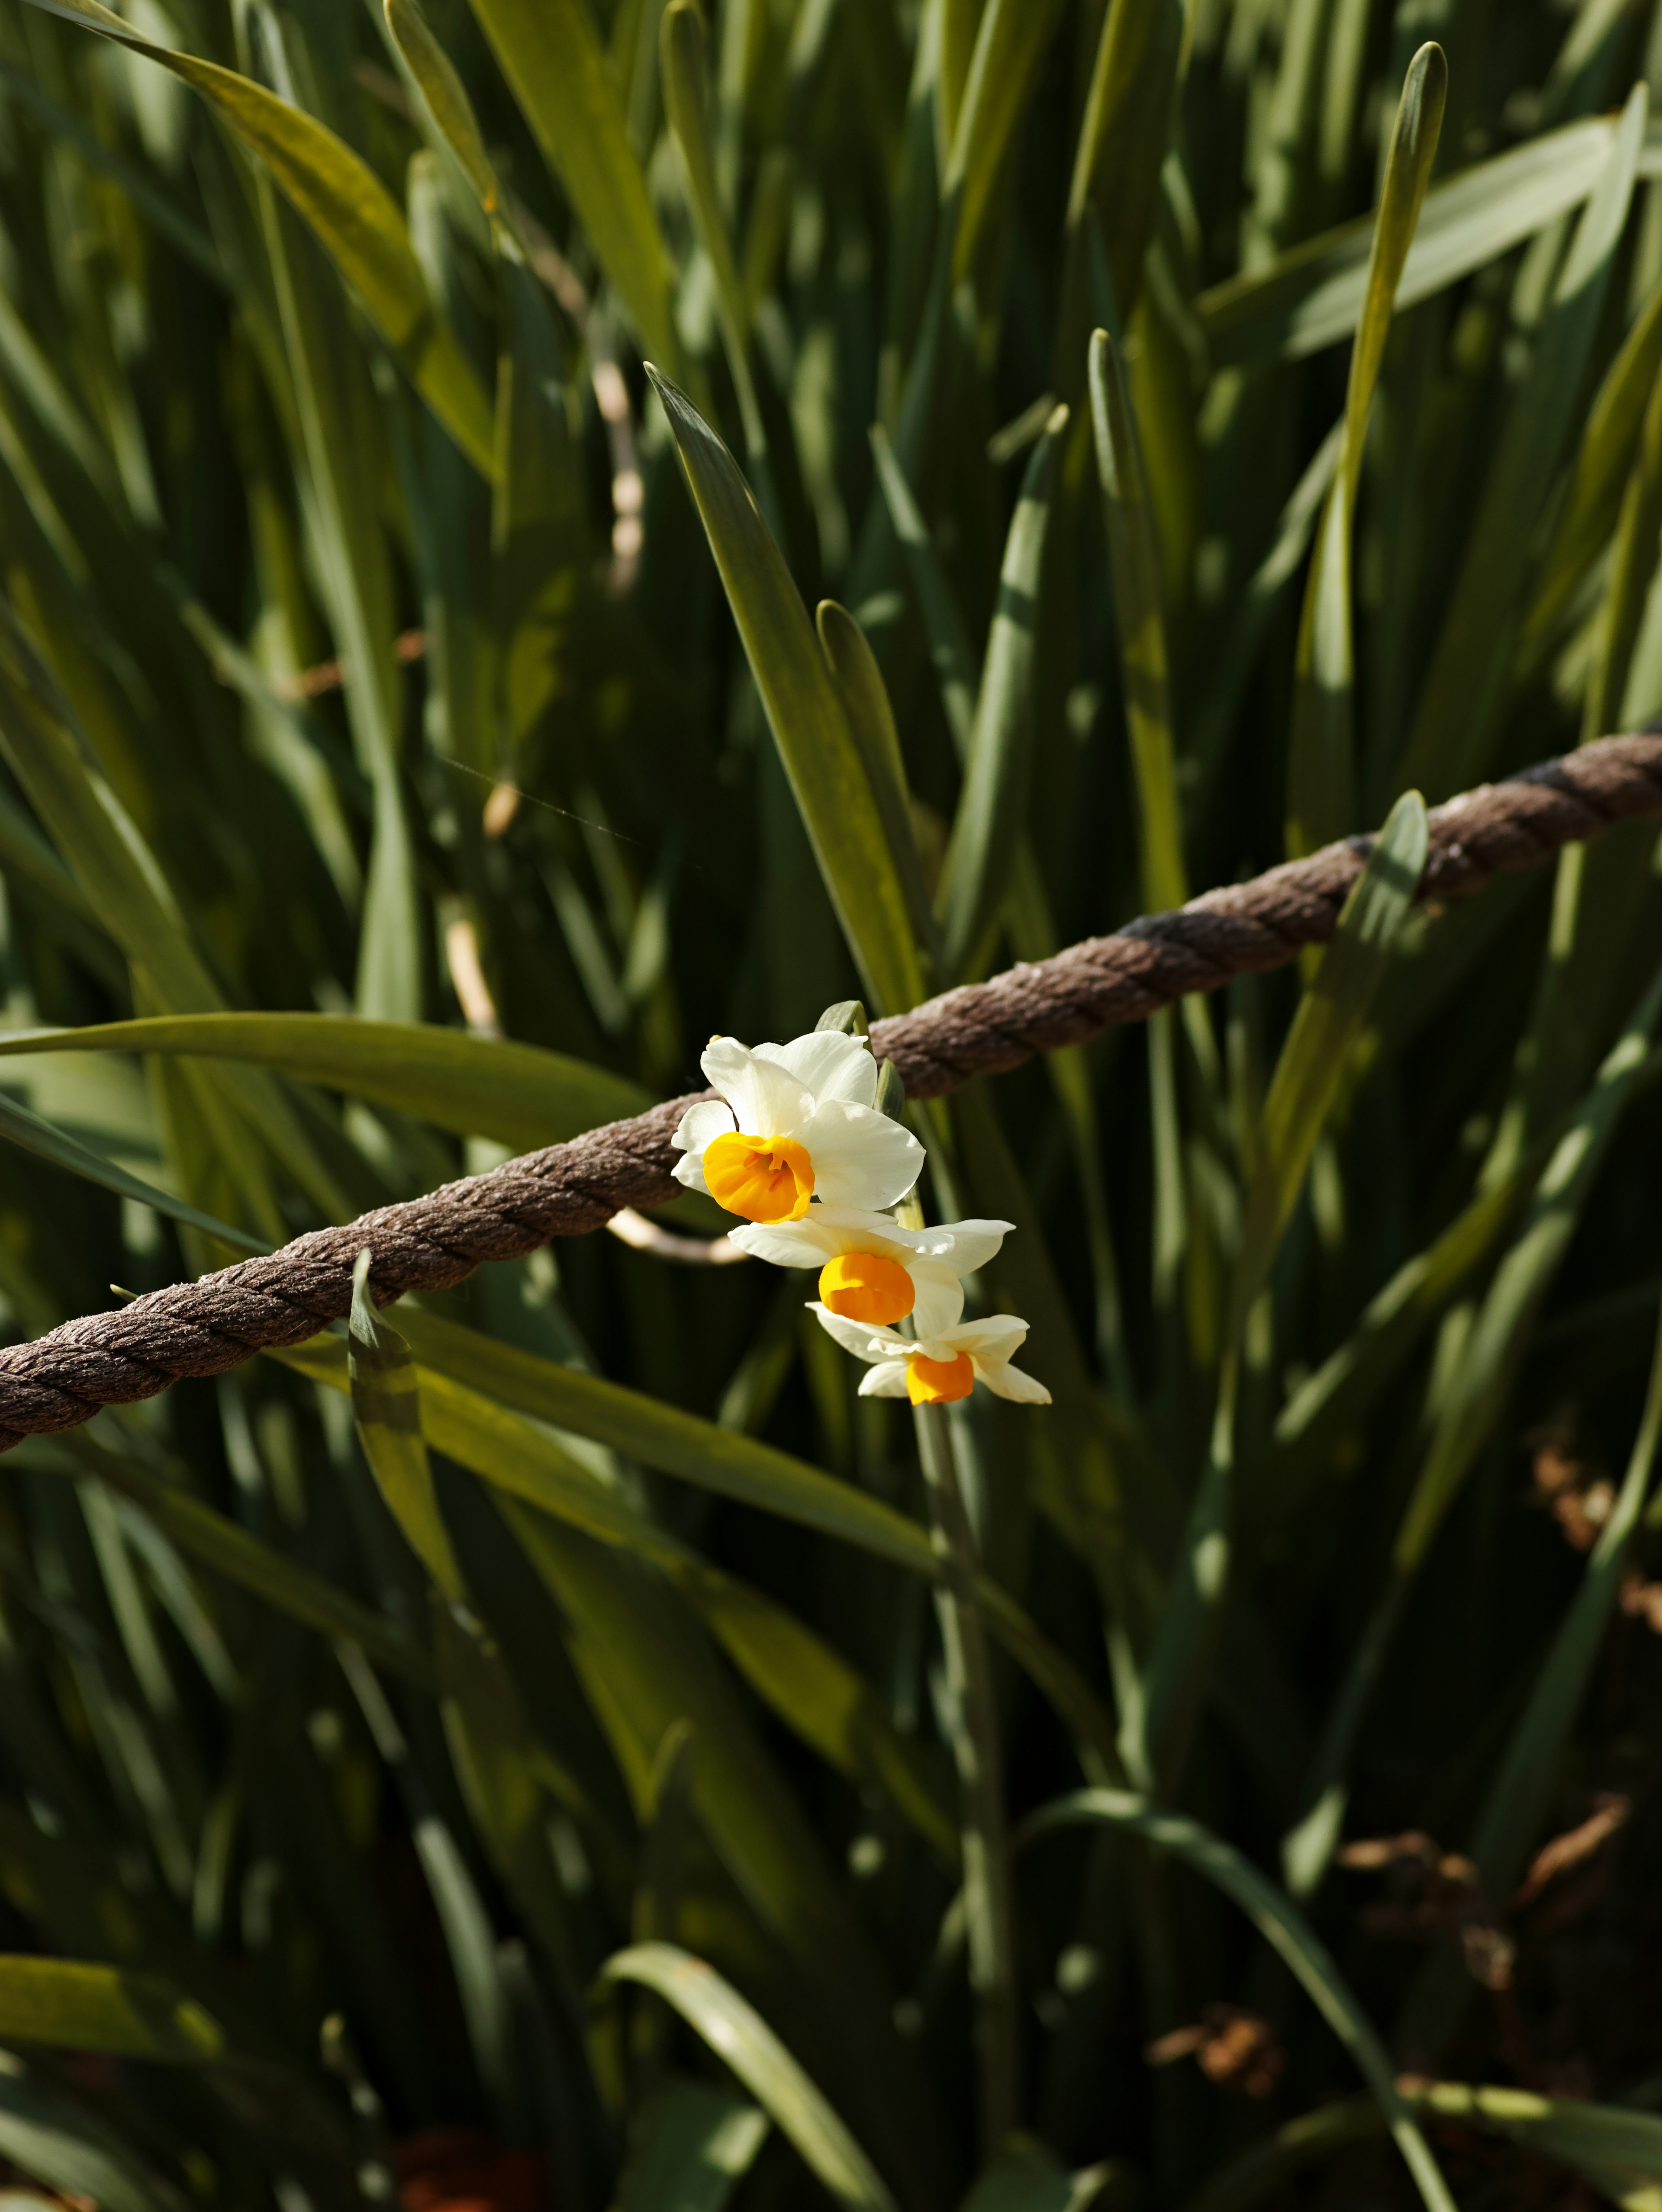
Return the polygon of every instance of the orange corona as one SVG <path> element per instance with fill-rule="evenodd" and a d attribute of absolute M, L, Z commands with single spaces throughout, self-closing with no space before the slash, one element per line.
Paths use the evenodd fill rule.
<path fill-rule="evenodd" d="M 949 1403 L 969 1396 L 975 1381 L 974 1366 L 968 1354 L 960 1352 L 949 1361 L 935 1361 L 915 1352 L 908 1359 L 906 1370 L 908 1395 L 913 1404 Z"/>
<path fill-rule="evenodd" d="M 724 1208 L 757 1223 L 770 1224 L 799 1219 L 807 1210 L 813 1194 L 815 1179 L 811 1158 L 803 1145 L 786 1137 L 761 1138 L 739 1132 L 717 1137 L 703 1151 L 702 1165 L 709 1194 Z"/>
<path fill-rule="evenodd" d="M 888 1327 L 912 1313 L 915 1302 L 914 1285 L 905 1267 L 889 1257 L 871 1252 L 852 1252 L 837 1255 L 826 1263 L 819 1278 L 819 1300 L 831 1312 L 856 1322 Z"/>

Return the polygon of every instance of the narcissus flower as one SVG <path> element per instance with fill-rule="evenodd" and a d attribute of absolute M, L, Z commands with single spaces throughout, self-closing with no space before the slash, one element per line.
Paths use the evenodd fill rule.
<path fill-rule="evenodd" d="M 1029 1334 L 1026 1322 L 1004 1315 L 935 1329 L 912 1342 L 887 1328 L 875 1328 L 845 1319 L 820 1303 L 811 1306 L 825 1329 L 848 1351 L 871 1364 L 872 1370 L 861 1383 L 860 1395 L 909 1397 L 913 1404 L 947 1403 L 968 1396 L 977 1379 L 1001 1397 L 1025 1403 L 1050 1404 L 1050 1394 L 1041 1384 L 1008 1364 Z"/>
<path fill-rule="evenodd" d="M 701 1057 L 703 1070 L 721 1098 L 692 1106 L 683 1118 L 673 1142 L 685 1155 L 673 1170 L 678 1180 L 757 1224 L 800 1221 L 814 1197 L 829 1205 L 874 1212 L 897 1203 L 915 1184 L 924 1158 L 923 1148 L 901 1125 L 874 1109 L 879 1073 L 865 1038 L 817 1030 L 782 1046 L 769 1043 L 751 1050 L 731 1037 L 715 1037 Z"/>
<path fill-rule="evenodd" d="M 798 1219 L 748 1226 L 730 1232 L 731 1241 L 752 1255 L 782 1267 L 819 1267 L 819 1302 L 832 1314 L 851 1322 L 886 1327 L 910 1316 L 920 1336 L 931 1336 L 959 1322 L 965 1304 L 961 1278 L 990 1262 L 1014 1224 L 1001 1221 L 967 1221 L 913 1231 L 898 1226 L 891 1216 L 817 1204 Z"/>

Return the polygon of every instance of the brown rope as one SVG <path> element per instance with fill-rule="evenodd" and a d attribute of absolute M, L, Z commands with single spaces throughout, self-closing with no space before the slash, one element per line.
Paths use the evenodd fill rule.
<path fill-rule="evenodd" d="M 118 1310 L 83 1317 L 0 1354 L 0 1449 L 85 1422 L 100 1407 L 154 1395 L 180 1378 L 222 1373 L 264 1347 L 296 1344 L 350 1310 L 353 1260 L 367 1244 L 374 1253 L 371 1280 L 378 1302 L 457 1284 L 483 1262 L 520 1257 L 553 1238 L 590 1233 L 622 1208 L 649 1206 L 673 1195 L 672 1135 L 691 1098 L 682 1098 L 341 1226 L 309 1233 L 276 1253 L 143 1296 Z M 911 1097 L 941 1096 L 975 1075 L 1008 1071 L 1037 1053 L 1085 1041 L 1109 1025 L 1136 1021 L 1187 993 L 1210 991 L 1239 973 L 1268 971 L 1290 963 L 1306 945 L 1326 942 L 1373 842 L 1359 836 L 1055 956 L 947 994 L 873 1029 L 874 1050 L 895 1063 Z M 1434 810 L 1422 898 L 1447 900 L 1474 893 L 1498 872 L 1525 867 L 1617 822 L 1662 811 L 1662 732 L 1608 738 Z"/>

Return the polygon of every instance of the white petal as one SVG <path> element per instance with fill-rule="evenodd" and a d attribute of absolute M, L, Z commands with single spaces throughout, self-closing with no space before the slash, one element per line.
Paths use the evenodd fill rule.
<path fill-rule="evenodd" d="M 949 1258 L 955 1272 L 960 1275 L 973 1273 L 989 1263 L 1000 1249 L 1005 1235 L 1014 1232 L 1015 1224 L 1005 1221 L 977 1219 L 943 1224 L 936 1231 L 922 1232 L 934 1239 L 950 1239 L 950 1243 L 935 1242 L 924 1248 Z"/>
<path fill-rule="evenodd" d="M 794 1133 L 809 1152 L 813 1163 L 816 1195 L 828 1204 L 872 1211 L 894 1205 L 912 1188 L 924 1163 L 924 1148 L 901 1125 L 867 1107 L 834 1101 L 819 1108 Z"/>
<path fill-rule="evenodd" d="M 821 1325 L 846 1351 L 869 1362 L 892 1358 L 898 1355 L 904 1359 L 914 1348 L 911 1344 L 889 1329 L 852 1321 L 833 1313 L 817 1301 L 809 1302 L 808 1310 L 815 1314 Z"/>
<path fill-rule="evenodd" d="M 794 1134 L 812 1113 L 813 1103 L 809 1091 L 770 1059 L 759 1059 L 734 1038 L 714 1038 L 701 1056 L 701 1065 L 708 1079 L 729 1103 L 740 1133 L 763 1137 Z"/>
<path fill-rule="evenodd" d="M 928 1340 L 953 1327 L 961 1318 L 964 1303 L 963 1288 L 952 1264 L 939 1260 L 915 1259 L 908 1266 L 916 1294 L 912 1319 L 920 1340 Z"/>
<path fill-rule="evenodd" d="M 985 1319 L 963 1324 L 947 1334 L 956 1341 L 957 1348 L 969 1352 L 972 1357 L 999 1360 L 1008 1360 L 1025 1341 L 1029 1333 L 1029 1324 L 1014 1316 L 995 1315 Z"/>
<path fill-rule="evenodd" d="M 817 1218 L 822 1209 L 811 1206 L 807 1214 L 799 1220 L 770 1224 L 752 1224 L 730 1232 L 731 1240 L 753 1256 L 777 1266 L 819 1268 L 846 1247 L 831 1225 Z"/>
<path fill-rule="evenodd" d="M 834 1031 L 815 1031 L 799 1037 L 782 1046 L 769 1044 L 757 1048 L 757 1052 L 784 1066 L 813 1093 L 818 1104 L 838 1099 L 868 1107 L 875 1103 L 879 1073 L 867 1040 Z"/>
<path fill-rule="evenodd" d="M 683 1116 L 672 1141 L 678 1149 L 701 1154 L 707 1145 L 721 1135 L 732 1133 L 735 1126 L 731 1109 L 721 1101 L 705 1101 L 691 1106 Z"/>
<path fill-rule="evenodd" d="M 977 1376 L 996 1395 L 1021 1403 L 1050 1405 L 1052 1401 L 1050 1393 L 1042 1384 L 1004 1361 L 976 1358 L 973 1362 Z"/>
<path fill-rule="evenodd" d="M 900 1360 L 883 1363 L 872 1367 L 860 1383 L 858 1395 L 904 1398 L 908 1395 L 907 1370 L 906 1361 Z"/>
<path fill-rule="evenodd" d="M 708 1187 L 703 1171 L 701 1153 L 690 1152 L 684 1154 L 676 1163 L 672 1170 L 674 1178 L 690 1189 L 708 1194 Z"/>

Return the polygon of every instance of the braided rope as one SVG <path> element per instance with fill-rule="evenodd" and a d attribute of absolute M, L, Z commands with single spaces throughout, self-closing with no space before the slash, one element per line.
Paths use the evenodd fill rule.
<path fill-rule="evenodd" d="M 591 1233 L 624 1207 L 651 1206 L 673 1195 L 672 1136 L 691 1098 L 681 1098 L 346 1224 L 311 1232 L 275 1253 L 145 1295 L 119 1310 L 80 1318 L 0 1354 L 0 1452 L 29 1435 L 60 1431 L 84 1422 L 102 1407 L 152 1396 L 182 1377 L 218 1375 L 264 1348 L 299 1343 L 350 1310 L 353 1260 L 367 1244 L 374 1252 L 371 1283 L 378 1302 L 457 1284 L 484 1262 L 520 1257 L 553 1238 Z M 1084 1042 L 1111 1024 L 1135 1022 L 1188 993 L 1210 991 L 1239 973 L 1274 970 L 1331 936 L 1341 908 L 1372 849 L 1373 839 L 1357 836 L 1056 955 L 948 993 L 873 1028 L 874 1052 L 894 1062 L 911 1097 L 940 1097 L 975 1076 L 1007 1071 L 1040 1052 Z M 1446 901 L 1478 891 L 1497 873 L 1527 867 L 1618 821 L 1662 811 L 1662 732 L 1610 738 L 1434 809 L 1421 898 Z"/>

